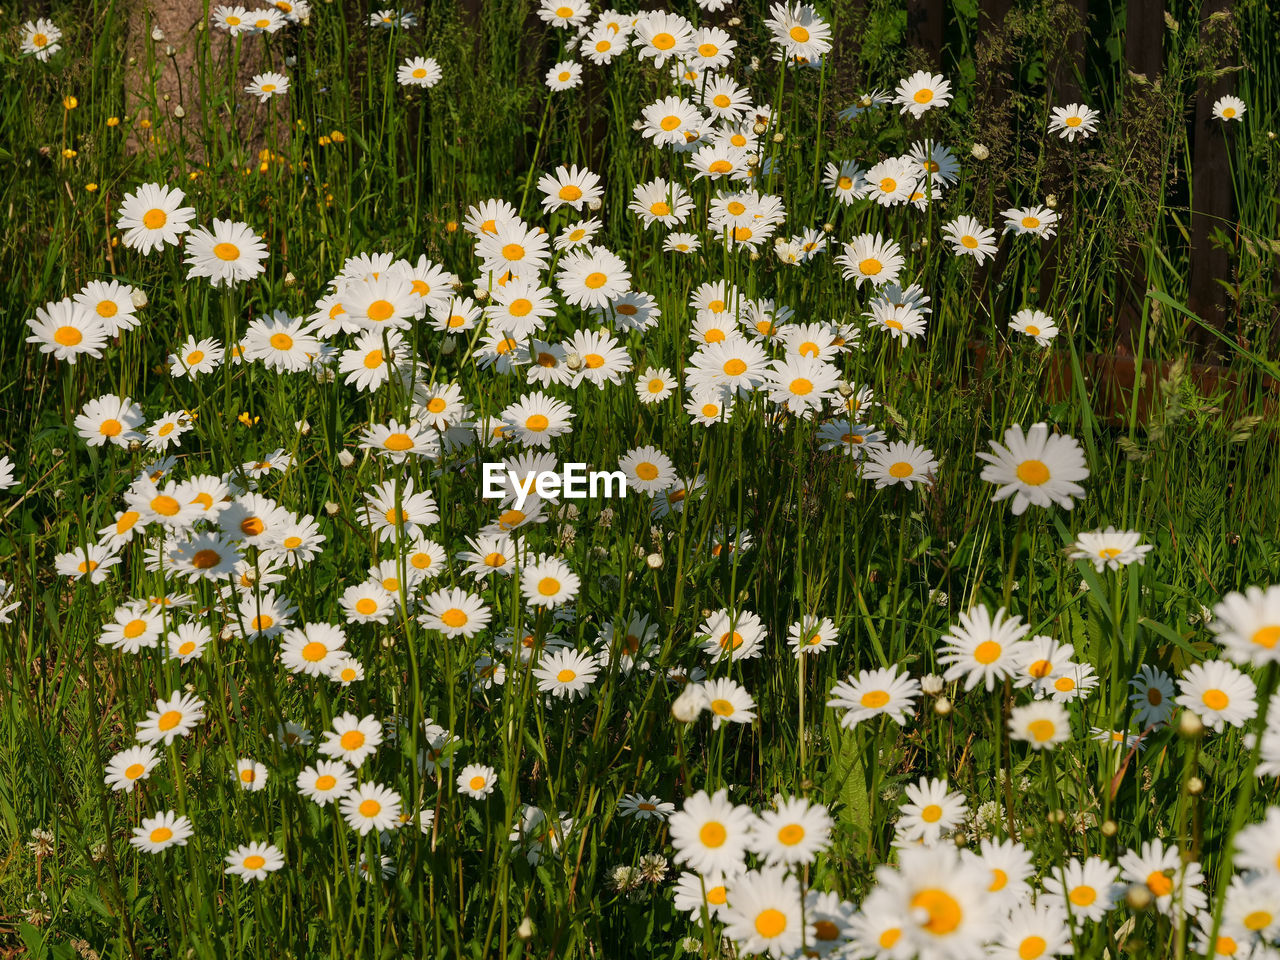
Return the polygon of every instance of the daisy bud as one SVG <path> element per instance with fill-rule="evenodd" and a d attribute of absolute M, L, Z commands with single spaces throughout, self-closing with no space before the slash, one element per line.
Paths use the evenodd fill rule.
<path fill-rule="evenodd" d="M 757 121 L 753 126 L 753 131 L 757 136 L 762 134 L 767 130 L 767 126 L 764 122 Z"/>
<path fill-rule="evenodd" d="M 578 353 L 574 352 L 567 355 L 565 362 L 568 369 L 575 372 L 581 369 L 583 365 L 582 357 Z"/>
<path fill-rule="evenodd" d="M 488 299 L 489 295 L 488 290 L 482 287 L 478 287 L 475 291 L 475 298 L 480 301 L 484 301 Z"/>
<path fill-rule="evenodd" d="M 295 429 L 303 436 L 309 435 L 311 431 L 311 426 L 308 420 L 305 419 L 295 422 Z"/>
<path fill-rule="evenodd" d="M 1189 795 L 1194 796 L 1199 796 L 1204 790 L 1204 783 L 1201 778 L 1193 776 L 1189 778 L 1186 784 L 1186 789 Z"/>
<path fill-rule="evenodd" d="M 927 695 L 932 696 L 936 696 L 941 693 L 944 687 L 944 683 L 943 678 L 935 674 L 929 674 L 920 679 L 921 690 Z"/>
<path fill-rule="evenodd" d="M 341 450 L 338 455 L 339 463 L 344 467 L 349 467 L 354 463 L 355 457 L 347 450 Z"/>
<path fill-rule="evenodd" d="M 165 57 L 173 58 L 176 54 L 175 48 L 171 45 L 166 45 L 165 52 Z"/>
<path fill-rule="evenodd" d="M 663 559 L 661 555 L 657 553 L 650 553 L 646 558 L 647 566 L 651 569 L 660 569 L 663 564 Z"/>
<path fill-rule="evenodd" d="M 61 499 L 64 497 L 65 493 L 64 489 L 58 488 L 54 492 L 55 499 Z M 55 456 L 59 456 L 56 453 Z"/>
<path fill-rule="evenodd" d="M 749 253 L 749 259 L 753 262 L 757 262 L 760 258 L 760 254 L 758 250 L 752 249 Z"/>
<path fill-rule="evenodd" d="M 158 43 L 163 41 L 165 37 L 163 31 L 158 27 L 154 27 L 151 32 L 151 38 L 154 42 Z"/>
<path fill-rule="evenodd" d="M 679 722 L 689 724 L 705 709 L 709 707 L 707 695 L 701 686 L 690 683 L 686 685 L 684 689 L 673 703 L 671 708 L 673 717 Z"/>
<path fill-rule="evenodd" d="M 1204 725 L 1200 717 L 1192 711 L 1184 709 L 1181 713 L 1179 723 L 1179 728 L 1180 732 L 1184 737 L 1189 739 L 1198 737 L 1202 734 Z"/>
<path fill-rule="evenodd" d="M 297 284 L 297 278 L 291 271 L 286 273 L 283 283 L 286 288 L 291 288 Z"/>
<path fill-rule="evenodd" d="M 940 716 L 948 716 L 952 711 L 952 703 L 947 697 L 939 697 L 935 702 L 934 711 Z"/>
<path fill-rule="evenodd" d="M 978 160 L 986 160 L 989 156 L 989 149 L 983 144 L 975 142 L 971 148 L 971 155 Z"/>
<path fill-rule="evenodd" d="M 1056 209 L 1058 205 L 1058 199 L 1056 194 L 1048 194 L 1045 199 L 1045 205 L 1052 209 Z"/>
<path fill-rule="evenodd" d="M 224 641 L 228 641 L 233 639 L 235 635 L 234 629 L 230 624 L 223 627 L 220 633 L 220 639 Z"/>
<path fill-rule="evenodd" d="M 60 448 L 54 447 L 51 451 L 52 455 L 56 458 L 63 457 L 64 451 Z"/>
<path fill-rule="evenodd" d="M 1268 131 L 1267 136 L 1268 139 L 1273 141 L 1278 137 L 1274 131 Z"/>
<path fill-rule="evenodd" d="M 443 342 L 440 349 L 443 355 L 450 355 L 457 350 L 457 344 L 455 340 L 450 338 Z"/>
<path fill-rule="evenodd" d="M 731 27 L 736 27 L 741 25 L 741 18 L 735 16 L 731 18 L 727 21 L 727 25 Z"/>
<path fill-rule="evenodd" d="M 184 118 L 186 114 L 184 109 L 180 104 L 174 108 L 173 115 L 175 118 L 180 120 Z"/>
<path fill-rule="evenodd" d="M 598 198 L 588 201 L 588 206 L 591 211 L 599 211 L 602 207 L 602 200 Z"/>
<path fill-rule="evenodd" d="M 532 937 L 533 929 L 531 921 L 529 917 L 525 916 L 521 921 L 517 929 L 517 937 L 523 941 L 527 941 Z"/>
<path fill-rule="evenodd" d="M 324 505 L 325 513 L 329 516 L 333 516 L 337 515 L 340 509 L 339 504 L 328 500 Z"/>
<path fill-rule="evenodd" d="M 821 228 L 823 232 L 827 234 L 831 234 L 835 229 L 833 224 L 829 222 L 824 222 Z"/>
<path fill-rule="evenodd" d="M 785 137 L 783 133 L 779 131 L 773 135 L 772 140 L 775 143 L 781 143 L 784 141 Z"/>
<path fill-rule="evenodd" d="M 1103 835 L 1107 837 L 1114 837 L 1118 831 L 1118 824 L 1113 820 L 1106 820 L 1101 825 L 1100 829 Z"/>
<path fill-rule="evenodd" d="M 285 58 L 285 63 L 286 67 L 292 67 L 296 66 L 297 60 L 296 56 L 290 55 Z"/>
<path fill-rule="evenodd" d="M 1146 885 L 1142 884 L 1133 884 L 1128 888 L 1125 898 L 1126 904 L 1132 909 L 1136 911 L 1142 911 L 1148 908 L 1152 901 L 1152 895 Z"/>
<path fill-rule="evenodd" d="M 141 309 L 147 306 L 148 302 L 147 294 L 141 288 L 136 288 L 132 291 L 131 300 L 136 309 Z"/>

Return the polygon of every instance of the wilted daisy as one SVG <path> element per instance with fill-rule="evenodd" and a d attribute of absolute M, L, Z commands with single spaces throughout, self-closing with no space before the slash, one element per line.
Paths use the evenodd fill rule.
<path fill-rule="evenodd" d="M 1078 481 L 1087 479 L 1090 473 L 1078 442 L 1073 437 L 1049 433 L 1046 423 L 1036 423 L 1025 434 L 1019 425 L 1015 424 L 1006 430 L 1003 444 L 991 440 L 992 453 L 978 452 L 977 456 L 989 463 L 981 472 L 981 478 L 998 486 L 993 502 L 1013 497 L 1013 515 L 1021 515 L 1029 505 L 1047 507 L 1054 503 L 1070 511 L 1074 505 L 1074 497 L 1083 496 L 1085 491 Z"/>
<path fill-rule="evenodd" d="M 1062 138 L 1072 142 L 1078 136 L 1084 139 L 1093 135 L 1097 128 L 1101 114 L 1084 104 L 1074 103 L 1064 107 L 1052 107 L 1048 129 L 1049 133 L 1056 133 Z"/>

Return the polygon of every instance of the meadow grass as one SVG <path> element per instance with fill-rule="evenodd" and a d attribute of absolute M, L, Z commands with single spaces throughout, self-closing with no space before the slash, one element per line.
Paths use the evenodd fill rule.
<path fill-rule="evenodd" d="M 874 87 L 891 91 L 922 63 L 897 4 L 825 5 L 838 44 L 822 66 L 782 65 L 763 4 L 676 5 L 693 23 L 722 25 L 738 43 L 726 74 L 766 108 L 750 183 L 694 178 L 686 155 L 656 148 L 632 127 L 663 96 L 697 96 L 630 49 L 604 68 L 584 63 L 583 84 L 551 92 L 547 69 L 580 57 L 560 30 L 518 1 L 416 9 L 416 24 L 384 29 L 366 10 L 318 2 L 306 23 L 230 38 L 202 12 L 201 26 L 183 39 L 151 35 L 145 18 L 115 0 L 51 5 L 63 48 L 45 62 L 19 51 L 27 10 L 1 14 L 0 449 L 16 467 L 17 485 L 0 494 L 0 944 L 15 956 L 509 957 L 754 956 L 744 936 L 721 937 L 751 892 L 796 900 L 805 919 L 799 952 L 840 957 L 1019 956 L 1003 920 L 1054 903 L 1045 882 L 1072 857 L 1117 863 L 1150 840 L 1203 868 L 1206 907 L 1155 901 L 1158 886 L 1125 878 L 1098 922 L 1051 912 L 1041 921 L 1064 935 L 1048 952 L 1140 957 L 1204 956 L 1205 935 L 1217 936 L 1218 956 L 1267 956 L 1280 931 L 1280 880 L 1241 871 L 1231 839 L 1276 800 L 1273 776 L 1254 776 L 1279 733 L 1277 669 L 1266 654 L 1240 665 L 1256 687 L 1257 716 L 1212 732 L 1180 706 L 1149 727 L 1139 725 L 1129 683 L 1142 665 L 1178 678 L 1195 664 L 1226 661 L 1214 608 L 1230 593 L 1280 583 L 1274 7 L 1246 0 L 1233 13 L 1242 68 L 1234 92 L 1248 105 L 1241 121 L 1221 124 L 1228 143 L 1236 218 L 1221 225 L 1229 253 L 1228 325 L 1216 334 L 1189 308 L 1190 112 L 1210 51 L 1193 7 L 1171 7 L 1159 88 L 1127 76 L 1119 54 L 1123 4 L 1094 11 L 1080 99 L 1102 113 L 1098 132 L 1072 143 L 1048 132 L 1055 10 L 1042 2 L 1019 7 L 994 37 L 980 34 L 973 5 L 951 10 L 942 73 L 951 81 L 951 103 L 917 118 L 885 103 L 849 120 L 838 114 Z M 439 263 L 481 307 L 494 301 L 466 221 L 469 206 L 502 197 L 550 239 L 594 216 L 595 244 L 617 254 L 633 288 L 652 294 L 661 318 L 650 330 L 614 325 L 631 365 L 616 383 L 541 388 L 573 407 L 572 430 L 551 442 L 558 460 L 607 470 L 646 445 L 698 483 L 665 517 L 649 495 L 543 506 L 546 521 L 518 528 L 522 567 L 558 557 L 581 579 L 567 603 L 538 606 L 519 575 L 471 576 L 457 555 L 500 514 L 480 496 L 480 464 L 522 453 L 517 441 L 486 442 L 484 425 L 537 386 L 481 363 L 484 324 L 459 334 L 414 317 L 396 354 L 401 379 L 362 392 L 334 375 L 337 354 L 352 347 L 351 333 L 329 337 L 333 351 L 301 373 L 227 362 L 198 377 L 172 376 L 169 357 L 193 336 L 230 345 L 274 311 L 305 318 L 358 254 Z M 223 584 L 157 559 L 188 539 L 153 513 L 101 582 L 59 573 L 54 558 L 85 550 L 125 507 L 125 491 L 199 476 L 222 478 L 239 503 L 252 489 L 297 517 L 314 518 L 322 549 L 266 585 L 261 573 Z M 689 303 L 701 283 L 734 284 L 756 319 L 837 325 L 846 346 L 823 356 L 841 376 L 818 417 L 786 413 L 765 389 L 744 390 L 708 427 L 684 412 L 702 316 Z M 630 793 L 681 809 L 700 790 L 767 812 L 777 797 L 804 798 L 833 818 L 821 849 L 781 879 L 761 869 L 767 844 L 753 846 L 729 911 L 693 919 L 672 900 L 687 844 L 672 843 L 670 814 L 638 819 L 619 803 Z M 1010 713 L 1036 701 L 1012 655 L 997 683 L 942 682 L 958 619 L 979 605 L 1019 616 L 1030 631 L 1073 646 L 1072 669 L 1096 672 L 1097 687 L 1068 703 L 1069 738 L 1049 751 L 1010 737 Z M 260 273 L 221 287 L 189 275 L 182 248 L 143 255 L 123 242 L 121 200 L 145 182 L 184 190 L 193 228 L 231 219 L 264 238 Z M 1017 516 L 981 475 L 989 442 L 1041 421 L 1078 441 L 1089 471 L 1072 509 L 1033 506 Z M 351 775 L 398 794 L 399 829 L 356 830 L 294 785 L 342 713 L 374 718 L 384 739 Z M 863 170 L 920 142 L 945 143 L 959 162 L 958 181 L 921 206 L 843 203 L 823 183 L 825 164 L 856 160 Z M 37 309 L 113 278 L 141 293 L 138 325 L 75 364 L 28 343 Z M 949 937 L 918 888 L 903 888 L 911 857 L 934 860 L 948 884 L 970 880 L 983 840 L 1024 844 L 1032 875 L 1016 894 L 963 902 L 976 927 Z M 877 284 L 844 279 L 840 245 L 870 233 L 900 242 L 902 284 L 928 295 L 927 333 L 902 342 L 866 321 Z M 272 590 L 296 606 L 292 626 L 334 623 L 363 677 L 350 685 L 286 668 L 279 637 L 246 629 Z M 875 401 L 848 417 L 932 453 L 930 477 L 909 487 L 863 477 L 865 458 L 826 443 L 818 431 L 866 385 Z M 711 203 L 722 193 L 750 189 L 782 198 L 781 239 L 813 227 L 828 248 L 805 263 L 724 242 Z M 369 526 L 365 496 L 386 481 L 399 510 L 409 483 L 432 493 L 438 518 L 421 532 L 448 561 L 416 582 L 408 552 Z M 157 744 L 155 766 L 126 793 L 103 782 L 157 700 L 186 690 L 204 703 L 191 734 Z M 104 394 L 141 403 L 148 424 L 185 410 L 190 429 L 164 450 L 162 440 L 91 446 L 73 425 L 87 403 Z M 878 668 L 929 679 L 903 724 L 884 714 L 843 726 L 833 686 Z M 431 429 L 432 451 L 401 459 L 365 447 L 369 426 L 421 417 L 422 390 L 455 383 L 468 409 L 443 431 Z M 688 191 L 695 253 L 674 253 L 629 209 L 634 186 L 665 176 Z M 900 808 L 921 778 L 944 778 L 968 809 L 923 851 L 902 848 Z M 600 209 L 544 211 L 538 179 L 561 165 L 580 164 L 601 176 Z M 103 629 L 129 601 L 168 597 L 154 645 L 130 653 L 102 644 Z M 1099 567 L 1070 557 L 1078 535 L 1109 526 L 1139 532 L 1150 549 L 1141 563 Z M 754 700 L 755 719 L 712 726 L 714 711 L 672 714 L 705 679 L 731 678 Z M 492 613 L 475 636 L 449 636 L 422 622 L 428 596 L 457 587 Z M 598 672 L 579 698 L 552 696 L 533 671 L 558 649 L 596 656 Z M 750 611 L 764 628 L 753 659 L 707 656 L 705 622 Z M 554 313 L 536 337 L 551 344 L 612 325 L 569 303 L 553 279 L 569 254 L 551 250 Z M 964 213 L 997 230 L 998 254 L 983 265 L 955 254 L 940 228 Z M 186 843 L 150 854 L 129 843 L 143 820 L 163 810 L 191 818 Z M 264 880 L 225 873 L 227 854 L 252 841 L 274 844 L 284 865 Z M 1057 235 L 1002 235 L 1002 209 L 1046 203 L 1058 214 Z M 355 622 L 339 601 L 345 589 L 388 580 L 386 622 Z M 1095 359 L 1121 352 L 1156 372 L 1117 402 Z M 830 618 L 837 642 L 816 654 L 796 656 L 786 636 L 805 617 Z M 243 90 L 240 62 L 288 76 L 289 92 L 260 103 Z M 1045 347 L 1008 326 L 1025 307 L 1050 314 L 1061 330 Z M 428 90 L 397 83 L 396 68 L 411 55 L 438 61 L 442 79 Z M 681 380 L 663 401 L 642 404 L 634 384 L 648 366 Z M 189 661 L 170 654 L 179 624 L 208 626 L 211 643 Z M 494 789 L 474 800 L 455 781 L 468 764 L 491 767 Z M 997 44 L 1009 96 L 983 103 L 984 71 Z M 897 916 L 899 945 L 868 948 L 866 926 Z M 250 570 L 271 571 L 267 544 L 235 547 Z M 1092 739 L 1092 730 L 1123 731 L 1141 742 L 1130 750 Z M 245 790 L 237 762 L 261 763 L 266 787 Z M 1136 310 L 1133 338 L 1118 342 L 1116 318 Z M 1208 394 L 1192 363 L 1220 364 Z M 812 912 L 833 917 L 835 940 L 822 939 Z M 182 93 L 166 93 L 184 43 Z M 782 336 L 761 337 L 771 359 L 783 357 Z"/>

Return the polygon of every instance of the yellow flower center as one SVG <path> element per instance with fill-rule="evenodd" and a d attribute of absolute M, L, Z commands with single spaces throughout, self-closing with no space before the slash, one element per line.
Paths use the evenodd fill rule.
<path fill-rule="evenodd" d="M 926 921 L 920 925 L 930 933 L 936 936 L 942 936 L 951 933 L 958 928 L 964 919 L 963 910 L 959 902 L 947 892 L 938 888 L 926 888 L 915 894 L 910 901 L 911 911 L 923 911 L 927 917 Z"/>
<path fill-rule="evenodd" d="M 1016 470 L 1016 476 L 1022 482 L 1031 486 L 1039 486 L 1047 482 L 1051 476 L 1048 466 L 1042 461 L 1035 459 L 1028 459 L 1019 464 Z"/>
<path fill-rule="evenodd" d="M 219 259 L 225 261 L 232 261 L 240 258 L 240 250 L 235 244 L 228 242 L 222 242 L 215 245 L 213 249 L 214 255 Z"/>
<path fill-rule="evenodd" d="M 758 934 L 767 939 L 775 938 L 784 932 L 787 926 L 787 918 L 783 912 L 775 908 L 767 908 L 759 913 L 755 920 L 755 928 Z"/>
<path fill-rule="evenodd" d="M 879 274 L 883 268 L 883 264 L 878 259 L 872 258 L 866 258 L 861 260 L 858 266 L 861 273 L 865 275 L 872 276 Z"/>

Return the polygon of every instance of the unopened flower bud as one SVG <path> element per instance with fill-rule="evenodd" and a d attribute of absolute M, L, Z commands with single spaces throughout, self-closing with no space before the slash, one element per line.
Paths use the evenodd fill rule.
<path fill-rule="evenodd" d="M 1101 824 L 1100 829 L 1103 835 L 1107 837 L 1114 837 L 1118 831 L 1118 825 L 1116 821 L 1112 820 L 1106 820 Z"/>
<path fill-rule="evenodd" d="M 336 502 L 328 501 L 324 504 L 324 509 L 326 514 L 331 517 L 337 515 L 341 507 Z"/>
<path fill-rule="evenodd" d="M 1184 709 L 1181 713 L 1179 721 L 1179 729 L 1181 734 L 1187 738 L 1194 738 L 1200 736 L 1203 731 L 1204 724 L 1200 717 L 1190 710 Z"/>
<path fill-rule="evenodd" d="M 448 338 L 441 344 L 440 351 L 442 354 L 447 356 L 453 354 L 457 348 L 457 342 L 452 338 Z"/>
<path fill-rule="evenodd" d="M 1045 197 L 1045 205 L 1051 209 L 1056 209 L 1058 205 L 1058 198 L 1056 194 L 1050 194 Z"/>
<path fill-rule="evenodd" d="M 175 118 L 180 120 L 184 118 L 186 114 L 185 109 L 180 105 L 176 105 L 173 111 L 173 115 Z"/>
<path fill-rule="evenodd" d="M 344 449 L 339 452 L 338 457 L 339 463 L 344 467 L 349 467 L 353 464 L 355 459 L 353 455 L 350 451 Z"/>
<path fill-rule="evenodd" d="M 773 143 L 782 143 L 785 138 L 784 134 L 780 131 L 773 134 L 772 139 Z"/>
<path fill-rule="evenodd" d="M 294 273 L 290 271 L 286 273 L 283 283 L 286 288 L 291 288 L 295 286 L 297 282 L 297 279 Z"/>
<path fill-rule="evenodd" d="M 687 724 L 695 720 L 701 712 L 709 707 L 707 695 L 701 686 L 690 683 L 686 685 L 684 689 L 672 704 L 672 715 L 679 722 Z"/>
<path fill-rule="evenodd" d="M 974 143 L 971 148 L 971 155 L 978 160 L 986 160 L 990 154 L 989 150 L 983 143 Z"/>
<path fill-rule="evenodd" d="M 1135 884 L 1128 887 L 1125 897 L 1126 905 L 1136 911 L 1146 910 L 1152 903 L 1152 894 L 1145 884 Z"/>
<path fill-rule="evenodd" d="M 663 564 L 663 558 L 661 554 L 657 553 L 650 553 L 646 558 L 647 566 L 651 569 L 660 569 Z"/>
<path fill-rule="evenodd" d="M 1194 776 L 1189 778 L 1186 784 L 1186 789 L 1189 795 L 1194 796 L 1198 796 L 1203 792 L 1205 784 L 1201 778 Z"/>
<path fill-rule="evenodd" d="M 163 31 L 158 27 L 154 27 L 151 32 L 151 39 L 157 43 L 162 42 L 165 38 Z"/>
<path fill-rule="evenodd" d="M 565 362 L 567 368 L 572 371 L 577 371 L 581 369 L 583 365 L 583 360 L 580 354 L 574 352 L 567 355 Z"/>
<path fill-rule="evenodd" d="M 934 709 L 937 714 L 944 717 L 949 715 L 952 711 L 952 703 L 947 697 L 939 697 L 935 702 Z"/>
<path fill-rule="evenodd" d="M 131 300 L 135 309 L 141 309 L 146 307 L 148 303 L 148 297 L 144 290 L 136 288 L 132 291 Z"/>
<path fill-rule="evenodd" d="M 767 129 L 767 124 L 757 121 L 753 126 L 753 132 L 757 135 L 762 135 Z"/>
<path fill-rule="evenodd" d="M 942 677 L 935 674 L 929 674 L 920 679 L 921 690 L 927 695 L 932 696 L 936 696 L 940 694 L 944 688 L 944 681 Z"/>
<path fill-rule="evenodd" d="M 524 916 L 517 929 L 517 937 L 523 941 L 528 941 L 533 936 L 533 927 L 529 916 Z"/>

